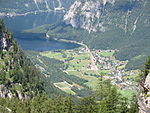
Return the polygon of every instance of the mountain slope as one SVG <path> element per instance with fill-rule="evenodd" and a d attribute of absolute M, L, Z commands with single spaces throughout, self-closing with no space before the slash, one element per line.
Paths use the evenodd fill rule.
<path fill-rule="evenodd" d="M 149 0 L 140 0 L 142 1 L 134 0 L 92 0 L 94 1 L 86 0 L 76 0 L 64 17 L 64 20 L 69 24 L 76 28 L 81 28 L 85 29 L 90 32 L 95 31 L 93 32 L 99 31 L 103 32 L 108 31 L 111 29 L 111 26 L 118 27 L 118 28 L 123 30 L 125 32 L 123 33 L 131 34 L 131 35 L 138 29 L 139 25 L 143 24 L 142 28 L 143 27 L 149 26 L 149 20 L 148 15 L 149 17 L 149 12 L 150 8 L 149 7 L 150 5 Z"/>
<path fill-rule="evenodd" d="M 39 93 L 43 91 L 42 82 L 41 84 L 40 76 L 39 72 L 36 69 L 31 63 L 29 59 L 27 59 L 22 51 L 18 46 L 15 40 L 13 40 L 12 35 L 3 24 L 2 20 L 0 20 L 0 97 L 6 97 L 10 98 L 14 97 L 14 96 L 19 98 L 20 99 L 24 99 L 32 97 L 33 95 L 37 95 Z"/>

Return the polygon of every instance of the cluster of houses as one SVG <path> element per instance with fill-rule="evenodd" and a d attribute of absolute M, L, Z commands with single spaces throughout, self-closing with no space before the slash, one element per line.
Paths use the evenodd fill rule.
<path fill-rule="evenodd" d="M 95 54 L 94 55 L 95 59 L 96 57 L 96 61 L 97 65 L 101 65 L 100 68 L 100 70 L 106 70 L 108 71 L 107 75 L 109 76 L 105 76 L 105 78 L 110 79 L 112 83 L 112 84 L 117 86 L 121 89 L 130 88 L 128 87 L 133 85 L 131 84 L 133 84 L 131 80 L 125 80 L 124 77 L 127 76 L 127 74 L 125 70 L 125 66 L 127 65 L 128 61 L 122 61 L 116 60 L 114 56 L 103 56 L 98 53 L 103 52 L 115 52 L 118 50 L 96 50 Z M 131 71 L 131 72 L 128 73 L 128 75 L 131 75 L 131 76 L 135 74 L 135 73 Z"/>
<path fill-rule="evenodd" d="M 111 80 L 112 84 L 117 86 L 121 89 L 127 89 L 132 88 L 133 84 L 133 81 L 129 79 L 125 79 L 125 76 L 131 76 L 136 74 L 132 71 L 128 71 L 128 73 L 125 69 L 126 64 L 127 66 L 128 61 L 122 61 L 116 60 L 114 56 L 109 55 L 104 56 L 99 53 L 106 53 L 104 52 L 110 53 L 108 52 L 114 53 L 119 50 L 92 50 L 92 53 L 94 57 L 93 57 L 94 59 L 93 60 L 99 69 L 97 70 L 106 70 L 108 76 L 103 76 L 106 78 Z M 89 53 L 89 50 L 86 48 L 81 48 L 79 52 L 80 53 Z M 92 69 L 92 65 L 91 62 L 88 66 L 89 69 Z"/>
<path fill-rule="evenodd" d="M 97 65 L 101 65 L 100 68 L 100 70 L 109 70 L 109 73 L 107 74 L 120 76 L 124 75 L 124 71 L 125 73 L 124 69 L 126 65 L 128 62 L 129 61 L 122 61 L 116 60 L 114 56 L 103 56 L 98 53 L 101 52 L 114 52 L 117 50 L 96 50 L 99 52 L 96 52 L 95 56 L 97 64 Z"/>

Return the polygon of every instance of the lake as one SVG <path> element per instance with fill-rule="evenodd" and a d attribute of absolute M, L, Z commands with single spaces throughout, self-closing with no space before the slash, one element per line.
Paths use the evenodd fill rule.
<path fill-rule="evenodd" d="M 17 41 L 21 46 L 24 50 L 29 50 L 44 51 L 55 50 L 66 49 L 64 50 L 68 49 L 72 49 L 80 47 L 80 45 L 78 44 L 65 42 L 53 40 L 54 39 L 47 39 L 45 38 L 45 34 L 40 34 L 24 33 L 16 33 L 15 36 L 15 38 Z"/>
<path fill-rule="evenodd" d="M 17 39 L 17 41 L 21 46 L 23 49 L 28 50 L 44 51 L 54 50 L 67 49 L 72 49 L 80 47 L 80 45 L 72 43 L 68 43 L 54 40 L 50 40 L 36 39 Z"/>
<path fill-rule="evenodd" d="M 24 30 L 33 28 L 46 24 L 51 24 L 59 22 L 63 19 L 63 12 L 56 13 L 52 12 L 47 13 L 45 12 L 46 13 L 31 14 L 24 16 L 5 17 L 3 17 L 5 23 L 9 30 L 14 33 L 14 36 L 17 41 L 21 46 L 24 50 L 28 50 L 45 51 L 51 50 L 66 49 L 72 49 L 80 47 L 80 45 L 72 43 L 63 42 L 54 40 L 46 40 L 45 38 L 45 34 L 43 34 L 21 33 Z"/>

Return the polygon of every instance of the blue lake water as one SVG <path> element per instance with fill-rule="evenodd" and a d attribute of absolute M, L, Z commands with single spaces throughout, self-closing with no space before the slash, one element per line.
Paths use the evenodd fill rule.
<path fill-rule="evenodd" d="M 48 13 L 43 13 L 35 14 L 31 14 L 24 16 L 9 17 L 5 17 L 3 18 L 6 25 L 9 29 L 10 31 L 14 33 L 14 36 L 17 41 L 24 50 L 28 50 L 45 51 L 51 50 L 66 49 L 72 49 L 80 47 L 80 45 L 72 43 L 68 43 L 54 40 L 47 40 L 45 39 L 45 35 L 41 34 L 32 34 L 20 33 L 24 30 L 33 28 L 46 24 L 51 24 L 56 23 L 61 21 L 63 17 L 63 13 L 57 13 L 52 12 Z"/>
<path fill-rule="evenodd" d="M 54 50 L 67 49 L 72 49 L 80 47 L 80 45 L 72 43 L 68 43 L 54 40 L 38 39 L 17 39 L 17 41 L 21 46 L 23 49 L 28 50 L 44 51 Z"/>

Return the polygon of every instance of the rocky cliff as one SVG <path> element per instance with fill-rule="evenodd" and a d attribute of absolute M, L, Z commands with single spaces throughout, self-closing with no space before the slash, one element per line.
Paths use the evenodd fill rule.
<path fill-rule="evenodd" d="M 9 36 L 4 34 L 2 30 L 0 28 L 0 51 L 7 51 L 9 49 L 10 45 L 10 37 Z"/>
<path fill-rule="evenodd" d="M 125 33 L 130 32 L 132 35 L 139 25 L 138 25 L 142 19 L 143 22 L 142 22 L 145 26 L 149 26 L 150 24 L 150 22 L 147 14 L 148 14 L 149 7 L 150 5 L 150 1 L 148 0 L 76 0 L 70 8 L 69 10 L 64 17 L 64 21 L 68 24 L 71 24 L 73 27 L 78 28 L 82 28 L 90 32 L 94 32 L 99 31 L 104 32 L 108 30 L 112 29 L 112 26 L 117 27 L 123 30 L 124 30 Z M 143 17 L 144 15 L 144 19 Z"/>
<path fill-rule="evenodd" d="M 145 68 L 144 72 L 141 77 L 142 77 L 142 81 L 141 81 L 140 85 L 139 89 L 140 87 L 140 92 L 138 98 L 139 107 L 140 113 L 150 113 L 150 57 L 146 60 L 145 64 Z"/>
<path fill-rule="evenodd" d="M 150 73 L 149 73 L 146 78 L 144 82 L 143 83 L 142 87 L 140 88 L 142 92 L 140 94 L 138 97 L 138 101 L 140 113 L 150 113 Z"/>

